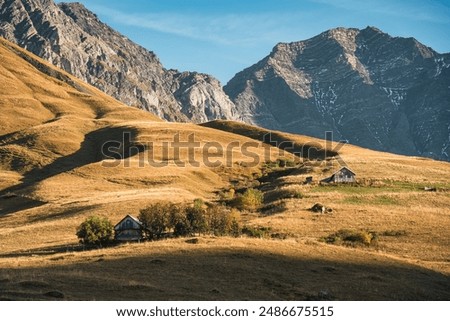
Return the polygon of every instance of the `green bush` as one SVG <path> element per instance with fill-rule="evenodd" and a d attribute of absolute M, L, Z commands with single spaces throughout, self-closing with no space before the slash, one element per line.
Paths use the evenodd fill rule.
<path fill-rule="evenodd" d="M 334 244 L 355 245 L 359 244 L 368 246 L 373 244 L 377 240 L 377 236 L 375 232 L 361 231 L 350 230 L 342 229 L 324 238 L 324 241 L 328 243 Z"/>
<path fill-rule="evenodd" d="M 237 200 L 237 204 L 239 208 L 247 210 L 255 210 L 259 208 L 263 203 L 264 197 L 263 193 L 256 189 L 250 188 L 245 191 L 243 195 L 238 196 Z"/>
<path fill-rule="evenodd" d="M 111 222 L 107 218 L 103 217 L 95 216 L 91 216 L 84 221 L 78 228 L 76 234 L 79 239 L 80 239 L 80 243 L 87 245 L 104 246 L 113 241 L 114 237 L 114 228 Z"/>

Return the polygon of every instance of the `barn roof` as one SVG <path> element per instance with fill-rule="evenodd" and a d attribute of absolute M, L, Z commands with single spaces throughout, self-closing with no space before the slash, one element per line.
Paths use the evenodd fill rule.
<path fill-rule="evenodd" d="M 121 223 L 127 219 L 130 219 L 136 222 L 138 225 L 143 226 L 143 223 L 138 220 L 138 219 L 133 216 L 128 214 L 129 215 L 127 215 L 120 221 L 114 226 L 114 229 L 116 229 Z"/>
<path fill-rule="evenodd" d="M 356 175 L 356 173 L 351 170 L 347 167 L 343 166 L 345 167 L 340 168 L 339 170 L 332 174 L 334 175 L 344 170 L 346 170 L 353 174 L 355 177 Z"/>
<path fill-rule="evenodd" d="M 354 176 L 356 176 L 356 173 L 355 173 L 347 167 L 344 166 L 330 176 L 326 178 L 321 180 L 321 182 L 328 183 L 332 182 L 337 173 L 344 171 L 342 170 L 347 170 L 349 172 Z"/>

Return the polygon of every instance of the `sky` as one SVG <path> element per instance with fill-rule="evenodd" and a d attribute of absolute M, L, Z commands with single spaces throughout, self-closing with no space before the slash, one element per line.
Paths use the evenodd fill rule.
<path fill-rule="evenodd" d="M 76 0 L 98 15 L 100 19 L 135 42 L 154 52 L 167 69 L 177 69 L 181 71 L 196 71 L 211 74 L 225 84 L 238 72 L 252 65 L 268 55 L 277 43 L 299 41 L 307 39 L 334 27 L 352 27 L 361 29 L 372 25 L 393 36 L 413 37 L 440 53 L 450 52 L 450 0 L 444 0 L 260 0 Z"/>

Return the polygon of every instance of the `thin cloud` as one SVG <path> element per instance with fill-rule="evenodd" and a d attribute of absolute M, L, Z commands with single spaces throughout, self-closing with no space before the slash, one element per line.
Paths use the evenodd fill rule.
<path fill-rule="evenodd" d="M 196 40 L 210 42 L 222 45 L 232 45 L 251 46 L 255 44 L 268 43 L 275 43 L 284 38 L 287 32 L 289 32 L 289 26 L 285 23 L 294 19 L 293 14 L 278 15 L 276 18 L 271 13 L 263 14 L 250 14 L 238 15 L 230 14 L 219 16 L 189 15 L 185 15 L 177 13 L 134 13 L 130 14 L 117 11 L 101 6 L 96 6 L 93 10 L 98 13 L 107 17 L 117 23 L 124 25 L 142 28 Z M 294 17 L 298 20 L 298 14 Z"/>
<path fill-rule="evenodd" d="M 437 1 L 406 1 L 402 2 L 384 1 L 379 1 L 369 0 L 365 1 L 345 0 L 310 0 L 311 2 L 331 6 L 333 7 L 366 14 L 369 13 L 377 14 L 383 16 L 393 16 L 417 21 L 438 23 L 442 24 L 446 24 L 450 23 L 450 8 Z"/>

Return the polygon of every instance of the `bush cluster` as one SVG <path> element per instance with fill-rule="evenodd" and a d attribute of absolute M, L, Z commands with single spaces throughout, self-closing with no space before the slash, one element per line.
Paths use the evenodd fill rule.
<path fill-rule="evenodd" d="M 141 210 L 138 218 L 143 224 L 147 238 L 153 240 L 169 235 L 180 236 L 192 236 L 200 234 L 211 234 L 217 236 L 223 236 L 228 235 L 236 237 L 240 236 L 239 213 L 235 210 L 231 210 L 223 206 L 217 205 L 206 205 L 200 200 L 195 200 L 192 205 L 184 206 L 166 202 L 161 202 L 153 204 Z"/>
<path fill-rule="evenodd" d="M 264 167 L 268 169 L 287 168 L 292 168 L 296 166 L 296 164 L 294 160 L 290 159 L 278 159 L 274 161 L 269 161 L 264 164 Z"/>

